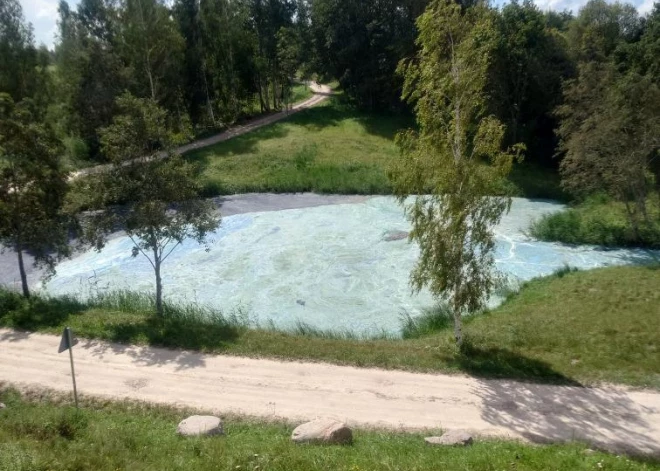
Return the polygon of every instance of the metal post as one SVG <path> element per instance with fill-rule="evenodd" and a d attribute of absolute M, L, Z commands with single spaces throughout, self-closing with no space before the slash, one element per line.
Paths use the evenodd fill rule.
<path fill-rule="evenodd" d="M 79 408 L 78 401 L 76 382 L 74 365 L 73 356 L 73 340 L 71 334 L 71 330 L 68 326 L 66 329 L 67 340 L 69 345 L 70 360 L 73 384 L 73 388 L 75 404 L 76 408 Z"/>

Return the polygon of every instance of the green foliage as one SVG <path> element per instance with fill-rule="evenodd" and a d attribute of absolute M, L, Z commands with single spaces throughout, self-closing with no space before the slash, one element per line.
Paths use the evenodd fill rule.
<path fill-rule="evenodd" d="M 531 235 L 539 239 L 547 241 L 555 241 L 570 244 L 590 244 L 611 247 L 633 247 L 660 248 L 660 223 L 656 222 L 643 227 L 640 233 L 636 233 L 629 221 L 625 205 L 605 198 L 590 197 L 587 201 L 558 213 L 545 216 L 533 224 L 530 229 Z M 649 200 L 647 207 L 652 221 L 660 221 L 660 211 L 657 204 Z"/>
<path fill-rule="evenodd" d="M 579 61 L 601 61 L 611 56 L 617 48 L 623 43 L 637 40 L 642 29 L 643 24 L 636 9 L 632 4 L 619 2 L 609 3 L 604 0 L 589 0 L 580 10 L 575 20 L 571 22 L 567 34 L 572 55 Z"/>
<path fill-rule="evenodd" d="M 415 20 L 428 4 L 428 0 L 401 0 L 382 2 L 372 0 L 357 2 L 350 0 L 314 0 L 311 4 L 312 33 L 315 39 L 316 69 L 320 73 L 337 79 L 349 98 L 362 108 L 373 111 L 401 107 L 400 97 L 401 79 L 395 73 L 398 62 L 415 52 Z"/>
<path fill-rule="evenodd" d="M 46 52 L 37 49 L 34 45 L 34 40 L 31 26 L 25 21 L 21 4 L 18 0 L 3 0 L 0 4 L 0 93 L 7 93 L 16 103 L 29 97 L 37 101 L 46 90 L 48 77 L 45 71 L 48 60 Z"/>
<path fill-rule="evenodd" d="M 518 148 L 507 151 L 501 150 L 505 129 L 495 118 L 486 114 L 486 84 L 488 67 L 492 56 L 496 37 L 492 15 L 483 5 L 463 9 L 453 2 L 442 0 L 432 3 L 418 21 L 420 51 L 416 61 L 402 64 L 401 69 L 405 76 L 404 93 L 414 103 L 419 130 L 403 132 L 397 137 L 403 158 L 393 167 L 392 178 L 395 192 L 412 224 L 411 238 L 420 245 L 420 257 L 411 275 L 412 288 L 418 291 L 426 285 L 437 298 L 447 300 L 453 312 L 456 342 L 462 344 L 461 315 L 481 309 L 498 282 L 494 274 L 494 237 L 491 228 L 510 207 L 510 198 L 493 196 L 501 180 L 507 176 Z M 413 204 L 405 203 L 410 195 L 417 195 Z"/>
<path fill-rule="evenodd" d="M 16 104 L 7 94 L 0 93 L 0 242 L 17 252 L 23 292 L 26 297 L 30 295 L 25 272 L 23 256 L 27 251 L 33 255 L 36 266 L 46 268 L 46 275 L 53 274 L 56 263 L 70 253 L 68 238 L 72 221 L 62 210 L 64 200 L 67 189 L 66 176 L 59 158 L 60 144 L 49 128 L 36 121 L 32 109 L 33 104 L 29 99 Z"/>
<path fill-rule="evenodd" d="M 118 25 L 120 33 L 117 38 L 119 52 L 126 61 L 128 67 L 134 71 L 133 78 L 135 84 L 131 87 L 137 96 L 148 97 L 171 110 L 177 103 L 177 87 L 180 82 L 180 72 L 184 43 L 176 23 L 172 19 L 169 10 L 162 0 L 123 0 L 122 4 L 123 10 L 119 16 L 120 20 Z"/>
<path fill-rule="evenodd" d="M 89 423 L 72 441 L 57 436 L 44 441 L 20 432 L 24 423 L 33 423 L 38 426 L 41 418 L 56 415 L 61 409 L 62 398 L 45 394 L 22 394 L 6 387 L 0 390 L 0 400 L 8 404 L 8 408 L 0 412 L 3 424 L 0 434 L 0 460 L 7 471 L 43 469 L 114 471 L 120 469 L 227 471 L 245 470 L 298 471 L 320 470 L 349 471 L 404 469 L 422 471 L 438 470 L 438 462 L 447 470 L 469 469 L 475 471 L 510 468 L 512 462 L 519 471 L 541 471 L 553 467 L 578 471 L 600 468 L 616 471 L 636 471 L 655 469 L 654 463 L 598 452 L 585 454 L 586 444 L 572 444 L 533 446 L 514 441 L 479 440 L 469 447 L 430 447 L 423 442 L 425 434 L 378 430 L 354 430 L 354 445 L 341 447 L 295 445 L 290 439 L 293 424 L 229 416 L 225 422 L 226 436 L 195 439 L 181 439 L 174 432 L 177 423 L 186 416 L 203 411 L 177 409 L 134 402 L 84 401 L 80 413 Z"/>
<path fill-rule="evenodd" d="M 580 197 L 603 191 L 625 206 L 629 225 L 633 229 L 634 239 L 641 241 L 642 233 L 653 232 L 653 222 L 646 204 L 660 174 L 660 168 L 654 164 L 660 145 L 660 90 L 650 78 L 632 72 L 625 75 L 618 73 L 612 64 L 591 62 L 579 65 L 579 78 L 568 83 L 564 90 L 565 103 L 557 109 L 562 122 L 557 132 L 561 139 L 560 148 L 565 154 L 561 164 L 562 183 L 568 191 Z"/>
<path fill-rule="evenodd" d="M 616 61 L 623 70 L 633 70 L 640 75 L 648 75 L 658 86 L 660 81 L 660 3 L 655 1 L 652 12 L 645 18 L 643 32 L 638 42 L 620 44 L 614 54 Z"/>
<path fill-rule="evenodd" d="M 566 41 L 556 29 L 548 27 L 543 12 L 529 0 L 523 0 L 522 4 L 515 1 L 504 5 L 500 14 L 496 15 L 497 42 L 489 72 L 489 105 L 497 116 L 507 127 L 505 141 L 509 146 L 521 141 L 527 146 L 526 161 L 554 167 L 552 160 L 556 139 L 553 133 L 556 121 L 551 112 L 562 100 L 561 81 L 573 75 L 574 66 L 568 54 Z"/>
<path fill-rule="evenodd" d="M 199 189 L 193 177 L 193 168 L 179 156 L 171 152 L 173 137 L 166 125 L 167 114 L 152 99 L 139 99 L 127 94 L 118 99 L 118 106 L 124 113 L 114 118 L 114 124 L 102 130 L 103 151 L 113 165 L 109 171 L 101 173 L 98 186 L 93 189 L 95 196 L 91 200 L 94 209 L 101 209 L 100 213 L 91 217 L 88 227 L 88 236 L 99 250 L 103 247 L 107 233 L 122 227 L 134 243 L 133 256 L 143 254 L 150 262 L 156 274 L 156 313 L 163 315 L 162 298 L 161 265 L 178 245 L 186 239 L 192 239 L 201 244 L 205 243 L 207 234 L 220 224 L 212 202 L 198 199 Z M 119 211 L 112 211 L 107 206 L 128 197 L 127 205 Z"/>

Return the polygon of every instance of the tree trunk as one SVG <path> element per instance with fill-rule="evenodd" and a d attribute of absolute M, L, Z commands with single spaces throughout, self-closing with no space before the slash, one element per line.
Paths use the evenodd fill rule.
<path fill-rule="evenodd" d="M 260 107 L 261 113 L 265 113 L 265 109 L 264 98 L 262 88 L 262 83 L 260 75 L 258 77 L 258 90 L 260 103 Z"/>
<path fill-rule="evenodd" d="M 269 88 L 268 79 L 267 76 L 264 82 L 263 90 L 264 102 L 266 106 L 266 110 L 264 111 L 269 112 L 270 110 L 270 103 Z"/>
<path fill-rule="evenodd" d="M 273 102 L 273 106 L 274 110 L 278 110 L 279 109 L 279 105 L 277 97 L 277 82 L 276 78 L 273 78 L 272 87 Z"/>
<path fill-rule="evenodd" d="M 454 311 L 454 333 L 456 342 L 459 348 L 461 348 L 463 343 L 462 322 L 460 311 Z"/>
<path fill-rule="evenodd" d="M 160 270 L 161 268 L 161 261 L 158 255 L 156 250 L 154 250 L 155 255 L 154 266 L 156 278 L 156 312 L 158 316 L 163 316 L 162 293 L 162 282 Z"/>
<path fill-rule="evenodd" d="M 25 269 L 22 251 L 22 247 L 20 245 L 16 248 L 18 256 L 19 269 L 21 280 L 23 294 L 26 298 L 30 298 L 30 294 L 29 287 L 27 281 L 27 277 Z"/>
<path fill-rule="evenodd" d="M 213 125 L 216 123 L 212 104 L 210 95 L 208 83 L 205 69 L 207 69 L 204 62 L 202 74 L 205 88 L 207 105 L 209 116 Z"/>
<path fill-rule="evenodd" d="M 148 65 L 146 68 L 146 70 L 149 81 L 151 96 L 152 100 L 156 102 L 156 95 L 155 86 L 151 70 L 151 67 Z"/>

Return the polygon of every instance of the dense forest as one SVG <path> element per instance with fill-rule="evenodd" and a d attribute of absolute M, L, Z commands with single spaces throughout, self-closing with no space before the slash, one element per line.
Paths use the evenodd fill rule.
<path fill-rule="evenodd" d="M 160 0 L 82 0 L 74 10 L 63 0 L 59 7 L 59 34 L 53 51 L 37 47 L 18 0 L 3 0 L 0 9 L 0 89 L 16 102 L 29 99 L 36 119 L 50 124 L 73 161 L 105 159 L 99 152 L 99 129 L 109 125 L 118 111 L 117 98 L 126 91 L 137 97 L 153 99 L 168 112 L 170 124 L 184 139 L 231 124 L 242 117 L 285 107 L 293 79 L 338 80 L 347 97 L 359 107 L 380 112 L 410 112 L 401 100 L 402 76 L 396 72 L 399 62 L 415 56 L 417 31 L 415 21 L 429 3 L 424 0 L 355 1 L 343 0 L 177 0 L 170 4 Z M 528 161 L 553 162 L 559 139 L 571 132 L 569 116 L 577 106 L 584 116 L 597 112 L 603 86 L 614 95 L 650 91 L 641 81 L 658 86 L 660 54 L 659 5 L 648 16 L 640 16 L 632 5 L 593 0 L 577 13 L 542 11 L 530 1 L 513 2 L 493 11 L 499 38 L 488 69 L 489 110 L 507 126 L 507 143 L 524 142 Z M 560 129 L 559 118 L 566 118 Z"/>

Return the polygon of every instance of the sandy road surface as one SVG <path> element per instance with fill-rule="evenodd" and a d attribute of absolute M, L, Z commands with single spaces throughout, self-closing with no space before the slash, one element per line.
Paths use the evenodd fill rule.
<path fill-rule="evenodd" d="M 167 404 L 192 406 L 214 411 L 302 420 L 321 416 L 341 419 L 355 425 L 413 429 L 421 428 L 466 429 L 485 435 L 498 435 L 521 438 L 537 442 L 582 440 L 601 448 L 660 456 L 660 394 L 648 391 L 631 391 L 620 388 L 597 389 L 526 384 L 510 381 L 480 380 L 462 376 L 433 375 L 336 366 L 324 364 L 286 362 L 211 355 L 83 340 L 75 349 L 78 388 L 84 394 L 116 398 L 129 398 Z M 0 381 L 51 388 L 63 391 L 70 391 L 70 373 L 67 353 L 57 355 L 59 336 L 30 334 L 0 329 Z"/>
<path fill-rule="evenodd" d="M 223 132 L 207 138 L 198 140 L 179 147 L 174 150 L 175 153 L 183 154 L 192 150 L 204 148 L 230 139 L 234 137 L 242 135 L 259 128 L 268 125 L 286 118 L 298 112 L 312 107 L 320 103 L 332 94 L 332 89 L 326 85 L 318 84 L 312 81 L 309 85 L 314 95 L 308 99 L 293 105 L 289 110 L 282 111 L 249 121 L 244 124 L 234 126 Z M 74 172 L 68 177 L 70 181 L 74 180 L 82 176 L 96 174 L 109 170 L 112 167 L 108 164 L 105 165 L 99 165 Z M 156 158 L 163 158 L 168 154 L 164 153 L 156 154 Z"/>

